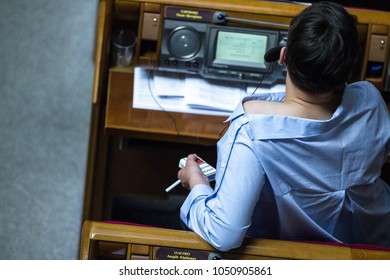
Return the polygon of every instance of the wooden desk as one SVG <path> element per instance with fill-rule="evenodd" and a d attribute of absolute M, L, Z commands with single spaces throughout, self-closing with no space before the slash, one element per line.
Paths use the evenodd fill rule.
<path fill-rule="evenodd" d="M 372 260 L 377 259 L 390 260 L 390 251 L 379 250 L 379 248 L 368 248 L 320 244 L 263 239 L 245 239 L 241 247 L 227 252 L 218 252 L 196 234 L 192 232 L 148 227 L 85 221 L 83 226 L 79 258 L 84 260 L 91 259 L 116 259 L 139 260 L 169 259 L 179 255 L 174 252 L 181 252 L 189 258 L 202 259 L 210 259 L 217 257 L 225 259 L 258 260 L 264 259 L 273 260 L 297 259 L 306 260 L 342 260 L 361 259 Z"/>
<path fill-rule="evenodd" d="M 195 114 L 190 114 L 139 109 L 132 108 L 133 98 L 133 74 L 131 70 L 127 72 L 117 68 L 110 69 L 109 78 L 109 94 L 107 104 L 107 111 L 105 125 L 107 131 L 114 133 L 116 132 L 122 135 L 125 133 L 130 137 L 136 137 L 146 139 L 193 143 L 197 143 L 200 141 L 207 141 L 214 144 L 220 137 L 227 125 L 224 121 L 228 118 L 223 117 Z"/>
<path fill-rule="evenodd" d="M 214 166 L 216 159 L 215 144 L 226 126 L 222 121 L 226 118 L 209 116 L 136 109 L 132 109 L 133 72 L 134 66 L 158 67 L 162 35 L 162 23 L 165 16 L 165 9 L 168 5 L 193 9 L 203 9 L 213 11 L 225 11 L 231 16 L 245 19 L 287 24 L 305 6 L 287 3 L 251 0 L 243 2 L 239 0 L 197 0 L 193 1 L 175 0 L 100 0 L 99 5 L 99 19 L 97 25 L 95 56 L 95 74 L 92 101 L 91 126 L 83 215 L 83 220 L 101 221 L 114 219 L 143 223 L 143 216 L 149 207 L 155 207 L 147 213 L 161 212 L 161 206 L 171 211 L 163 220 L 158 216 L 152 218 L 152 223 L 164 220 L 172 221 L 176 214 L 177 206 L 186 193 L 178 188 L 170 194 L 165 194 L 164 189 L 176 179 L 178 159 L 192 152 L 197 152 Z M 348 8 L 350 12 L 358 17 L 360 23 L 358 28 L 359 36 L 363 50 L 363 59 L 359 68 L 353 76 L 353 80 L 369 80 L 388 97 L 390 93 L 383 90 L 388 66 L 389 50 L 385 50 L 383 62 L 384 72 L 376 77 L 367 77 L 367 70 L 372 52 L 376 50 L 372 43 L 377 36 L 389 40 L 390 36 L 390 12 Z M 130 67 L 118 69 L 111 66 L 111 34 L 118 28 L 130 29 L 137 34 L 138 40 L 133 63 Z M 152 35 L 145 36 L 145 26 L 151 22 L 147 20 L 152 20 Z M 133 221 L 129 213 L 140 213 L 137 221 Z M 144 210 L 130 208 L 141 203 Z M 177 223 L 173 228 L 181 228 Z"/>

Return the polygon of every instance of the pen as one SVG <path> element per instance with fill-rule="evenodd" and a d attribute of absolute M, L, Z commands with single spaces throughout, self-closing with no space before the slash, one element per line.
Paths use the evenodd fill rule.
<path fill-rule="evenodd" d="M 165 191 L 168 192 L 174 188 L 182 182 L 179 180 L 178 180 L 172 184 L 167 188 L 166 187 Z"/>

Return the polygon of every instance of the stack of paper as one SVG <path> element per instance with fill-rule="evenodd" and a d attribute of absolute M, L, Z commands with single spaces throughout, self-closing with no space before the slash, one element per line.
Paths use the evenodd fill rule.
<path fill-rule="evenodd" d="M 238 105 L 242 98 L 253 93 L 256 87 L 247 87 L 246 83 L 211 80 L 207 80 L 195 75 L 150 70 L 138 67 L 134 69 L 134 81 L 133 104 L 134 109 L 135 108 L 201 114 L 228 116 Z M 276 92 L 284 91 L 286 85 L 278 85 L 270 89 L 258 88 L 256 92 Z"/>

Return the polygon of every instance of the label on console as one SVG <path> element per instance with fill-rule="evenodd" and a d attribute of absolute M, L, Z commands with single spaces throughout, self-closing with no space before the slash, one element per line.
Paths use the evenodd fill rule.
<path fill-rule="evenodd" d="M 160 260 L 208 260 L 209 258 L 210 252 L 206 251 L 195 250 L 189 249 L 177 248 L 161 247 L 157 247 L 156 250 L 156 255 L 155 259 Z"/>
<path fill-rule="evenodd" d="M 165 18 L 176 19 L 193 21 L 204 22 L 212 22 L 214 12 L 209 10 L 187 8 L 179 7 L 175 7 L 170 6 L 166 7 L 166 9 Z"/>

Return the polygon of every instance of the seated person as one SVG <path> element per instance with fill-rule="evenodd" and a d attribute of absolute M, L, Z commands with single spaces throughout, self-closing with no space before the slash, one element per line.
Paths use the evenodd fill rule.
<path fill-rule="evenodd" d="M 294 18 L 289 29 L 287 46 L 281 50 L 279 62 L 287 66 L 286 93 L 255 94 L 244 98 L 229 118 L 230 127 L 216 147 L 218 155 L 215 188 L 211 188 L 195 161 L 196 155 L 189 155 L 186 166 L 177 173 L 183 186 L 191 191 L 181 208 L 181 218 L 187 226 L 217 249 L 224 251 L 240 246 L 245 236 L 276 239 L 369 244 L 390 247 L 390 188 L 380 177 L 381 168 L 389 154 L 390 146 L 390 124 L 389 113 L 379 91 L 370 83 L 363 81 L 350 84 L 345 84 L 358 65 L 361 53 L 356 26 L 356 19 L 341 6 L 331 2 L 319 2 L 308 7 Z"/>

